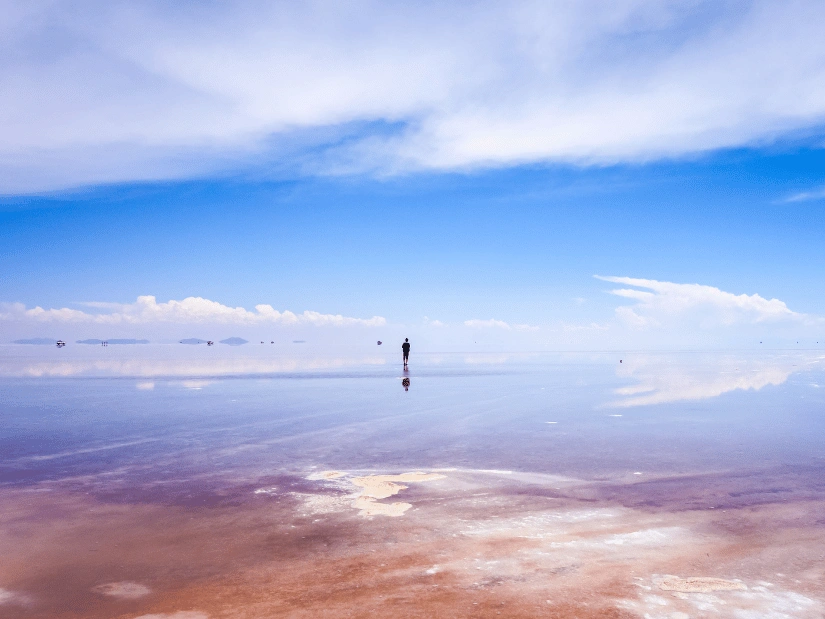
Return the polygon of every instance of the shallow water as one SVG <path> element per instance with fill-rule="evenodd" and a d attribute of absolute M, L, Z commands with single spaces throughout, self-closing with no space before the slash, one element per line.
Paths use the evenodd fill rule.
<path fill-rule="evenodd" d="M 0 609 L 14 617 L 136 617 L 152 613 L 170 617 L 264 616 L 415 615 L 493 616 L 503 611 L 512 616 L 701 616 L 703 603 L 719 616 L 821 616 L 823 582 L 825 467 L 825 357 L 820 351 L 697 353 L 415 354 L 406 374 L 394 356 L 288 356 L 268 349 L 151 345 L 90 348 L 0 347 L 0 497 L 5 507 L 0 529 Z M 403 517 L 365 516 L 353 507 L 353 476 L 438 470 L 444 479 L 409 486 L 390 500 L 410 501 Z M 676 568 L 688 570 L 674 575 L 715 577 L 742 584 L 725 591 L 671 592 L 656 586 L 656 579 Z M 285 578 L 284 565 L 294 574 L 322 574 L 326 588 Z M 261 578 L 290 591 L 261 593 Z M 338 479 L 317 479 L 325 469 L 345 473 Z M 445 564 L 434 569 L 433 553 Z M 753 536 L 762 530 L 758 552 Z"/>

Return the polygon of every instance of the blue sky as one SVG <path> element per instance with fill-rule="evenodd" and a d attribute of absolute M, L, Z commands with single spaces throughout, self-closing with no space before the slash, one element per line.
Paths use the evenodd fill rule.
<path fill-rule="evenodd" d="M 815 25 L 825 10 L 816 3 L 796 2 L 779 11 L 769 3 L 640 2 L 478 5 L 459 8 L 361 3 L 320 16 L 314 5 L 246 3 L 167 9 L 161 3 L 113 3 L 104 10 L 89 3 L 76 15 L 10 2 L 0 29 L 8 35 L 0 89 L 6 137 L 0 145 L 0 270 L 0 316 L 7 338 L 43 335 L 178 337 L 201 334 L 257 336 L 263 327 L 345 341 L 412 333 L 433 348 L 461 347 L 479 339 L 503 348 L 750 345 L 762 338 L 778 344 L 823 336 L 825 253 L 825 46 Z M 643 281 L 604 281 L 594 274 L 700 287 L 654 287 Z M 208 300 L 181 308 L 161 305 L 190 298 Z M 162 304 L 133 306 L 145 294 Z M 260 316 L 259 303 L 279 313 Z"/>

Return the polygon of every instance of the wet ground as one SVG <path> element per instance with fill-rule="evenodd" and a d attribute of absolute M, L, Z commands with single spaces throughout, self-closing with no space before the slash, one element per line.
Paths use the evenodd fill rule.
<path fill-rule="evenodd" d="M 0 616 L 9 617 L 198 619 L 232 617 L 731 617 L 823 617 L 825 602 L 825 355 L 815 351 L 657 354 L 627 353 L 522 355 L 416 355 L 405 375 L 396 359 L 379 356 L 338 358 L 290 357 L 249 348 L 113 347 L 90 350 L 0 347 Z"/>

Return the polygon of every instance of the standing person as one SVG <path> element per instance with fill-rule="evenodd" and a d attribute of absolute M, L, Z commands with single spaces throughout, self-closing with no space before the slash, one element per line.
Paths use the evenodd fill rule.
<path fill-rule="evenodd" d="M 403 363 L 405 368 L 407 367 L 410 348 L 410 346 L 408 338 L 405 338 L 405 342 L 402 344 L 403 358 Z"/>

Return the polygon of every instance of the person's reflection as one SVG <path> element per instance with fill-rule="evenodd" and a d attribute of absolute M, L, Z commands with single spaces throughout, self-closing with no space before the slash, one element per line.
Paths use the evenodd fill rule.
<path fill-rule="evenodd" d="M 410 380 L 408 377 L 404 377 L 402 380 L 402 385 L 406 391 L 410 390 L 409 389 L 410 384 Z"/>

